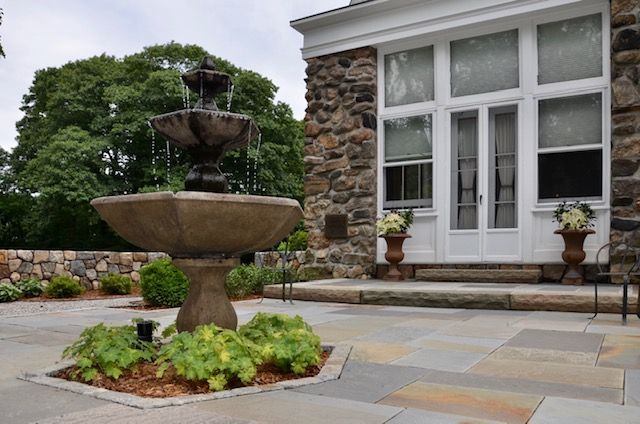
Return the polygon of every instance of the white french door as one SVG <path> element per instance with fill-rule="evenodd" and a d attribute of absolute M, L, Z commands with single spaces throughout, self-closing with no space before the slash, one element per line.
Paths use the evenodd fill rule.
<path fill-rule="evenodd" d="M 487 104 L 453 110 L 449 112 L 448 164 L 449 168 L 447 244 L 446 262 L 509 262 L 521 260 L 520 246 L 519 179 L 519 103 L 493 105 Z"/>

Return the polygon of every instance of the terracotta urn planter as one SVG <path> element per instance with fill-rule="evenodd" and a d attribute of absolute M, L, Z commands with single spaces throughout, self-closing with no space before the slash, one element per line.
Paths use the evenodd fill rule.
<path fill-rule="evenodd" d="M 389 263 L 389 269 L 383 280 L 394 281 L 400 281 L 405 280 L 397 265 L 404 259 L 404 253 L 402 247 L 405 240 L 411 236 L 405 233 L 388 234 L 380 237 L 384 238 L 387 244 L 387 250 L 385 254 L 385 258 Z"/>
<path fill-rule="evenodd" d="M 562 254 L 562 258 L 568 266 L 568 268 L 562 279 L 562 284 L 580 285 L 584 283 L 584 277 L 582 274 L 578 265 L 585 259 L 586 255 L 583 249 L 584 240 L 589 234 L 593 234 L 596 232 L 590 229 L 580 230 L 566 230 L 558 229 L 553 233 L 562 235 L 565 245 L 565 249 Z"/>

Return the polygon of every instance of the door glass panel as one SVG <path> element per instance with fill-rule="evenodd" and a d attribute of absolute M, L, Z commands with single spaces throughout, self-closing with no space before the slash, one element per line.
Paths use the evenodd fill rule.
<path fill-rule="evenodd" d="M 456 113 L 452 115 L 452 159 L 451 194 L 452 204 L 451 229 L 478 229 L 477 214 L 477 190 L 478 138 L 477 111 Z"/>
<path fill-rule="evenodd" d="M 384 120 L 385 154 L 385 162 L 404 160 L 429 159 L 432 155 L 432 124 L 431 114 L 426 115 Z"/>
<path fill-rule="evenodd" d="M 591 94 L 539 100 L 539 148 L 570 146 L 585 144 L 600 144 L 602 140 L 602 93 L 591 93 Z"/>
<path fill-rule="evenodd" d="M 518 42 L 518 29 L 454 41 L 450 43 L 451 50 L 451 96 L 455 97 L 490 92 L 519 87 Z"/>
<path fill-rule="evenodd" d="M 561 21 L 538 25 L 537 29 L 538 47 L 538 72 L 539 84 L 581 79 L 602 76 L 602 21 L 600 13 Z"/>
<path fill-rule="evenodd" d="M 434 71 L 433 46 L 426 47 L 385 55 L 385 105 L 386 107 L 422 102 L 430 101 L 434 99 Z"/>
<path fill-rule="evenodd" d="M 488 228 L 517 228 L 517 123 L 516 106 L 489 109 L 489 197 Z"/>

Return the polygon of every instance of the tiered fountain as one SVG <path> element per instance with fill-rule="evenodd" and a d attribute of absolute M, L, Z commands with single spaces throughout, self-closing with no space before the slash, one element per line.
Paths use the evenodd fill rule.
<path fill-rule="evenodd" d="M 286 236 L 302 217 L 302 211 L 297 201 L 291 199 L 261 196 L 227 194 L 227 180 L 218 167 L 225 151 L 247 146 L 260 132 L 251 118 L 245 115 L 218 111 L 214 96 L 227 90 L 230 82 L 230 75 L 215 70 L 215 66 L 211 58 L 204 58 L 199 68 L 182 74 L 182 79 L 189 88 L 199 94 L 199 99 L 194 108 L 157 116 L 150 119 L 151 126 L 172 143 L 185 150 L 190 155 L 193 165 L 186 178 L 184 192 L 161 192 L 96 198 L 91 203 L 102 218 L 122 237 L 131 243 L 146 250 L 167 252 L 174 258 L 173 263 L 186 274 L 190 281 L 189 293 L 177 316 L 178 331 L 192 331 L 197 325 L 213 323 L 221 327 L 236 330 L 237 316 L 224 290 L 225 275 L 238 264 L 240 254 L 269 248 Z"/>

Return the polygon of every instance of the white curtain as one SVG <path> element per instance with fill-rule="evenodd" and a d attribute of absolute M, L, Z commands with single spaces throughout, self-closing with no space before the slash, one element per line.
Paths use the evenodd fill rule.
<path fill-rule="evenodd" d="M 459 170 L 458 189 L 459 197 L 458 216 L 458 222 L 457 229 L 477 229 L 476 196 L 477 162 L 477 131 L 476 126 L 477 118 L 472 118 L 458 119 L 458 162 Z"/>
<path fill-rule="evenodd" d="M 515 158 L 516 138 L 515 113 L 508 113 L 506 114 L 500 114 L 495 116 L 495 144 L 497 175 L 496 182 L 497 201 L 495 215 L 495 228 L 516 228 L 515 193 L 515 175 L 516 167 Z"/>

